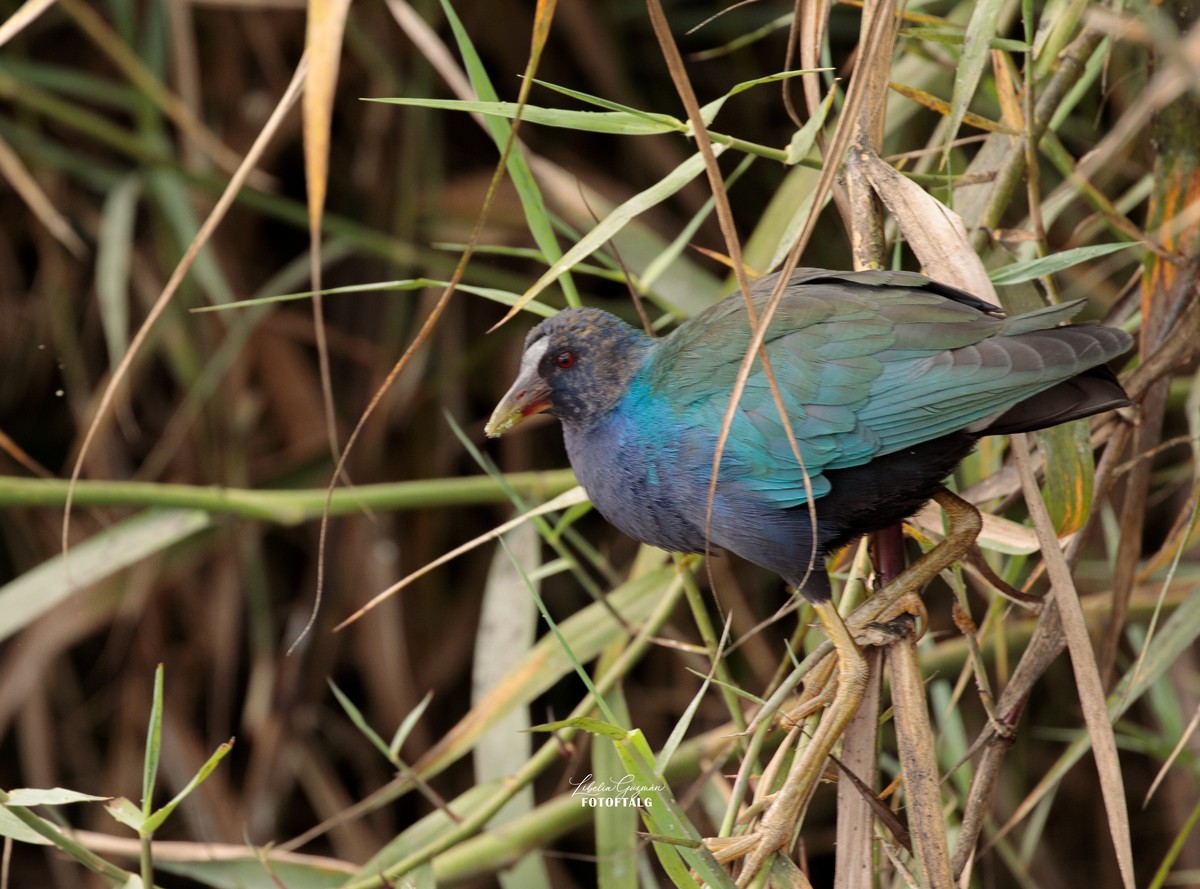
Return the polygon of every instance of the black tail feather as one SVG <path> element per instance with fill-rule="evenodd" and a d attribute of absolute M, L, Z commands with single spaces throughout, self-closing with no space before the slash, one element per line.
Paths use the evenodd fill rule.
<path fill-rule="evenodd" d="M 1007 434 L 1034 431 L 1129 405 L 1130 401 L 1114 374 L 1108 367 L 1101 365 L 1087 370 L 1074 377 L 1017 404 L 998 417 L 978 434 L 984 435 Z"/>

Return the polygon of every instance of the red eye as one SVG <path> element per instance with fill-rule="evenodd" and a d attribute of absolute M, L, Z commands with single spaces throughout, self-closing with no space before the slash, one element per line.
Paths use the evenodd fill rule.
<path fill-rule="evenodd" d="M 576 361 L 576 357 L 574 353 L 569 351 L 565 351 L 556 356 L 556 363 L 559 368 L 566 369 L 573 367 Z"/>

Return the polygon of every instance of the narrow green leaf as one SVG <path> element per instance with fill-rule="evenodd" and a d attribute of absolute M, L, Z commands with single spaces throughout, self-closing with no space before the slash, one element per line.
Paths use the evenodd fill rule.
<path fill-rule="evenodd" d="M 670 880 L 671 884 L 676 887 L 693 887 L 697 884 L 675 843 L 663 842 L 659 837 L 651 836 L 652 845 L 660 864 Z"/>
<path fill-rule="evenodd" d="M 409 291 L 433 287 L 445 287 L 450 282 L 425 278 L 417 278 L 328 288 L 321 291 L 322 296 L 367 293 L 386 291 Z M 219 305 L 202 306 L 192 309 L 192 313 L 201 313 L 309 299 L 314 295 L 312 291 L 299 292 L 237 301 Z M 510 291 L 459 283 L 458 290 L 480 296 L 498 303 L 511 306 L 518 302 L 521 296 Z M 543 317 L 551 317 L 557 310 L 537 301 L 532 301 L 523 305 L 524 310 Z"/>
<path fill-rule="evenodd" d="M 1015 263 L 992 270 L 989 275 L 993 283 L 999 285 L 1012 285 L 1026 282 L 1057 273 L 1077 265 L 1123 250 L 1141 246 L 1135 242 L 1115 242 L 1068 249 L 1039 259 Z"/>
<path fill-rule="evenodd" d="M 1200 821 L 1200 800 L 1197 801 L 1190 813 L 1181 825 L 1155 873 L 1154 877 L 1147 889 L 1160 889 L 1165 885 L 1173 867 L 1179 857 L 1188 847 L 1189 836 L 1195 831 Z"/>
<path fill-rule="evenodd" d="M 1041 15 L 1034 40 L 1035 76 L 1038 82 L 1060 63 L 1060 55 L 1066 47 L 1079 33 L 1081 19 L 1091 5 L 1091 0 L 1062 0 L 1062 2 L 1048 3 L 1040 8 Z"/>
<path fill-rule="evenodd" d="M 990 42 L 995 36 L 1004 0 L 980 0 L 974 4 L 964 38 L 961 56 L 954 73 L 954 83 L 951 101 L 951 116 L 946 138 L 946 152 L 955 139 L 959 128 L 978 87 L 980 79 L 989 58 Z"/>
<path fill-rule="evenodd" d="M 540 190 L 527 163 L 521 144 L 517 142 L 513 146 L 507 160 L 508 172 L 524 209 L 527 225 L 535 241 L 549 259 L 553 261 L 561 257 L 561 250 Z M 439 0 L 451 27 L 472 86 L 479 98 L 487 102 L 498 102 L 499 97 L 466 30 L 449 0 Z M 503 151 L 509 139 L 511 128 L 507 122 L 493 116 L 485 116 L 485 122 L 499 151 Z M 580 305 L 581 301 L 571 278 L 568 274 L 561 283 L 568 305 Z"/>
<path fill-rule="evenodd" d="M 649 264 L 645 266 L 640 282 L 643 288 L 649 289 L 660 281 L 674 283 L 674 275 L 667 276 L 668 269 L 675 267 L 683 252 L 692 242 L 698 230 L 714 211 L 716 203 L 715 198 L 710 194 L 700 209 L 688 220 L 668 246 L 661 250 Z M 747 154 L 726 179 L 726 188 L 730 189 L 755 161 L 755 156 Z M 671 319 L 664 317 L 658 321 L 666 321 Z M 714 303 L 718 294 L 714 291 Z M 635 234 L 630 230 L 629 235 Z"/>
<path fill-rule="evenodd" d="M 105 198 L 98 234 L 95 269 L 95 283 L 98 309 L 108 348 L 110 365 L 115 368 L 125 353 L 129 339 L 130 269 L 137 207 L 141 197 L 142 187 L 142 176 L 134 174 L 125 178 Z"/>
<path fill-rule="evenodd" d="M 145 820 L 141 809 L 129 799 L 122 797 L 114 800 L 105 806 L 106 810 L 119 822 L 131 828 L 141 834 Z"/>
<path fill-rule="evenodd" d="M 515 670 L 420 759 L 413 769 L 430 778 L 469 752 L 486 729 L 513 707 L 526 706 L 572 670 L 574 665 L 567 653 L 567 646 L 578 661 L 588 662 L 614 641 L 628 639 L 628 627 L 637 625 L 648 617 L 663 598 L 677 596 L 682 587 L 675 566 L 667 566 L 628 582 L 607 595 L 606 602 L 596 602 L 562 621 L 561 630 L 568 643 L 566 648 L 551 634 L 544 635 Z M 626 623 L 619 623 L 612 614 L 620 614 Z"/>
<path fill-rule="evenodd" d="M 7 791 L 8 795 L 5 805 L 27 807 L 41 805 L 53 806 L 81 802 L 106 801 L 112 798 L 105 796 L 97 796 L 62 788 L 57 787 L 49 789 L 20 788 Z"/>
<path fill-rule="evenodd" d="M 526 574 L 540 566 L 542 543 L 534 524 L 525 523 L 504 533 L 505 547 L 493 552 L 475 633 L 471 691 L 471 706 L 477 704 L 513 670 L 536 642 L 538 623 L 537 608 L 527 589 L 536 583 Z M 533 752 L 535 739 L 527 733 L 531 719 L 528 708 L 515 708 L 495 723 L 482 737 L 473 752 L 474 776 L 478 783 L 520 774 Z M 542 851 L 534 850 L 497 875 L 503 889 L 551 889 L 551 879 Z M 533 786 L 526 785 L 517 790 L 489 819 L 487 829 L 502 834 L 536 806 Z"/>
<path fill-rule="evenodd" d="M 161 750 L 161 740 L 163 705 L 164 666 L 159 662 L 155 671 L 152 698 L 152 708 L 148 725 L 146 747 L 144 758 L 142 810 L 143 818 L 148 818 L 153 810 L 153 796 Z"/>
<path fill-rule="evenodd" d="M 575 264 L 599 249 L 632 219 L 679 191 L 704 171 L 704 157 L 696 153 L 685 161 L 654 185 L 629 199 L 617 207 L 548 269 L 522 297 L 506 316 L 505 320 L 510 318 L 529 301 L 533 299 Z M 718 156 L 723 152 L 725 146 L 713 145 L 713 153 Z"/>
<path fill-rule="evenodd" d="M 4 806 L 0 806 L 0 837 L 5 837 L 20 842 L 41 845 L 52 845 L 51 841 L 34 830 L 19 819 Z"/>
<path fill-rule="evenodd" d="M 433 692 L 429 691 L 421 701 L 405 717 L 397 729 L 387 750 L 391 757 L 396 758 L 412 730 L 420 719 L 433 699 Z"/>
<path fill-rule="evenodd" d="M 836 90 L 829 90 L 825 98 L 818 106 L 816 111 L 793 136 L 788 146 L 786 164 L 794 165 L 806 159 L 811 151 L 816 139 L 824 125 L 836 94 Z"/>
<path fill-rule="evenodd" d="M 128 879 L 129 873 L 106 860 L 82 845 L 71 835 L 60 830 L 58 826 L 23 806 L 9 806 L 9 794 L 0 789 L 0 834 L 24 841 L 30 830 L 49 843 L 57 847 L 68 856 L 114 885 L 121 885 Z M 140 814 L 134 804 L 127 802 L 135 817 L 140 818 Z M 28 830 L 22 831 L 13 825 L 14 820 Z"/>
<path fill-rule="evenodd" d="M 374 730 L 369 724 L 365 717 L 349 697 L 345 695 L 331 678 L 327 677 L 327 683 L 339 703 L 357 729 L 388 759 L 395 765 L 395 758 L 386 742 Z"/>
<path fill-rule="evenodd" d="M 572 667 L 596 702 L 600 712 L 611 724 L 616 722 L 616 718 L 608 708 L 603 696 L 599 694 L 589 674 L 584 668 L 581 660 L 573 649 L 566 635 L 551 615 L 542 598 L 538 587 L 530 581 L 522 566 L 513 555 L 506 542 L 502 536 L 498 541 L 520 575 L 533 598 L 542 617 L 550 628 L 554 638 L 562 648 Z"/>
<path fill-rule="evenodd" d="M 671 130 L 682 133 L 687 130 L 687 123 L 671 115 L 645 111 L 584 92 L 536 79 L 535 83 L 559 93 L 605 109 L 609 111 L 635 116 L 652 123 L 660 125 L 664 124 L 669 126 Z"/>
<path fill-rule="evenodd" d="M 680 131 L 685 128 L 674 119 L 662 114 L 663 120 L 655 120 L 640 114 L 622 111 L 598 112 L 538 107 L 526 104 L 521 111 L 521 119 L 534 124 L 594 133 L 632 136 L 653 135 Z M 370 99 L 382 103 L 479 113 L 487 116 L 509 120 L 516 119 L 518 103 L 473 101 L 467 100 L 410 98 L 398 97 Z"/>
<path fill-rule="evenodd" d="M 1116 722 L 1174 665 L 1184 652 L 1200 638 L 1200 595 L 1193 592 L 1184 599 L 1165 622 L 1149 648 L 1122 676 L 1107 700 L 1110 721 Z M 1011 820 L 1020 820 L 1053 790 L 1092 747 L 1093 739 L 1089 730 L 1080 730 L 1074 740 L 1042 777 L 1036 787 L 1026 795 Z"/>
<path fill-rule="evenodd" d="M 625 738 L 628 733 L 625 729 L 606 721 L 590 717 L 578 717 L 570 719 L 562 720 L 530 726 L 529 731 L 538 732 L 550 732 L 566 728 L 572 728 L 616 740 Z"/>
<path fill-rule="evenodd" d="M 635 809 L 614 806 L 594 809 L 593 820 L 597 860 L 596 873 L 597 889 L 638 889 L 637 855 L 640 842 L 638 835 L 639 817 Z M 614 744 L 602 741 L 591 745 L 592 773 L 597 781 L 614 784 L 626 777 Z M 630 715 L 621 684 L 617 683 L 605 696 L 607 704 L 623 724 L 630 724 Z M 595 669 L 597 679 L 605 675 L 624 649 L 623 643 L 615 643 L 603 653 Z M 571 781 L 577 787 L 579 782 Z"/>
<path fill-rule="evenodd" d="M 1086 420 L 1079 420 L 1036 432 L 1046 463 L 1043 495 L 1057 534 L 1061 537 L 1079 530 L 1090 513 L 1093 498 L 1094 460 L 1090 440 L 1090 426 Z"/>
<path fill-rule="evenodd" d="M 923 40 L 951 46 L 962 46 L 964 42 L 964 32 L 960 29 L 931 25 L 901 28 L 900 36 L 912 39 Z M 1011 53 L 1023 53 L 1029 50 L 1029 45 L 1021 40 L 998 37 L 993 37 L 988 44 L 988 48 Z"/>
<path fill-rule="evenodd" d="M 316 863 L 309 864 L 284 860 L 268 855 L 265 863 L 253 854 L 247 854 L 244 858 L 228 860 L 177 860 L 162 858 L 155 861 L 155 869 L 188 879 L 200 885 L 221 889 L 289 889 L 334 889 L 344 884 L 352 872 L 350 868 L 336 869 Z"/>
<path fill-rule="evenodd" d="M 396 864 L 434 843 L 447 833 L 456 829 L 460 821 L 496 794 L 504 785 L 503 779 L 475 785 L 452 801 L 453 819 L 447 811 L 439 809 L 421 818 L 387 843 L 384 847 L 360 868 L 355 876 L 368 879 L 377 877 Z"/>
<path fill-rule="evenodd" d="M 153 833 L 167 819 L 177 806 L 201 784 L 212 772 L 233 747 L 233 738 L 219 746 L 183 789 L 169 802 L 147 819 L 144 828 L 147 833 Z"/>
<path fill-rule="evenodd" d="M 749 89 L 762 84 L 773 83 L 793 78 L 805 74 L 831 70 L 826 68 L 819 69 L 786 71 L 757 78 L 739 83 L 722 96 L 701 107 L 700 116 L 706 127 L 710 126 L 727 100 Z"/>
<path fill-rule="evenodd" d="M 690 58 L 696 61 L 707 61 L 729 55 L 766 37 L 779 30 L 787 30 L 794 20 L 793 12 L 789 11 L 772 19 L 756 28 L 739 33 L 723 44 L 712 48 L 691 53 Z"/>
<path fill-rule="evenodd" d="M 152 172 L 148 177 L 149 192 L 154 198 L 176 240 L 179 253 L 183 253 L 200 232 L 201 222 L 196 218 L 193 195 L 181 175 L 171 170 L 163 169 Z M 209 303 L 223 303 L 231 300 L 233 292 L 210 246 L 204 246 L 196 256 L 189 275 L 203 291 Z"/>
<path fill-rule="evenodd" d="M 669 841 L 666 845 L 661 839 L 654 844 L 665 866 L 663 847 L 674 850 L 701 879 L 715 889 L 734 889 L 734 882 L 702 842 L 701 834 L 682 811 L 662 776 L 655 769 L 653 763 L 654 757 L 640 730 L 634 729 L 622 741 L 614 741 L 623 764 L 632 778 L 632 791 L 643 804 L 641 810 L 643 820 L 649 832 Z"/>
<path fill-rule="evenodd" d="M 741 699 L 761 707 L 766 706 L 766 700 L 759 696 L 731 682 L 724 682 L 715 676 L 711 677 L 700 671 L 687 667 L 688 672 L 721 688 L 727 690 Z M 787 650 L 793 661 L 797 660 L 789 644 Z"/>

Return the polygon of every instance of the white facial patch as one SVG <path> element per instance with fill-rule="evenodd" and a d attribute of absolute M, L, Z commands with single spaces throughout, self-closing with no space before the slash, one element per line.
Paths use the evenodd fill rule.
<path fill-rule="evenodd" d="M 529 375 L 536 374 L 539 365 L 549 347 L 549 337 L 543 337 L 530 345 L 524 353 L 521 359 L 518 377 L 525 378 Z"/>

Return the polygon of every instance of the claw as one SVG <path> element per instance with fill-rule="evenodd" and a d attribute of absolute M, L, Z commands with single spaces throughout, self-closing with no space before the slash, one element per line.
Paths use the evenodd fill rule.
<path fill-rule="evenodd" d="M 934 497 L 946 512 L 951 524 L 946 538 L 855 611 L 847 625 L 830 600 L 814 603 L 814 608 L 835 650 L 837 661 L 837 689 L 811 741 L 795 759 L 780 789 L 775 793 L 758 825 L 745 835 L 705 840 L 707 846 L 721 864 L 746 859 L 735 883 L 741 889 L 749 885 L 779 850 L 790 846 L 803 813 L 825 769 L 826 760 L 862 701 L 868 678 L 868 664 L 855 639 L 870 642 L 870 634 L 886 633 L 883 643 L 894 641 L 896 634 L 886 625 L 900 616 L 911 615 L 927 626 L 927 615 L 918 591 L 931 579 L 962 556 L 973 543 L 980 529 L 979 513 L 969 504 L 942 488 Z M 803 707 L 824 699 L 824 691 L 813 696 Z"/>

